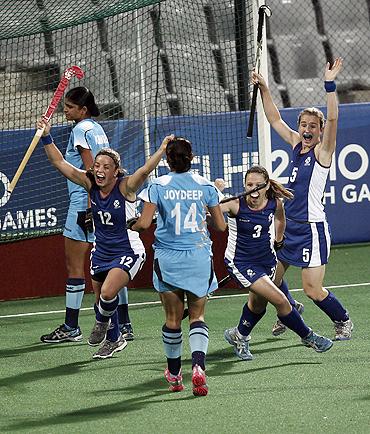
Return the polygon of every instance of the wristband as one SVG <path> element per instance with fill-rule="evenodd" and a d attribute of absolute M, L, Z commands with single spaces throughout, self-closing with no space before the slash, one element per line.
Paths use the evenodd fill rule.
<path fill-rule="evenodd" d="M 327 93 L 334 92 L 335 92 L 336 88 L 336 84 L 335 81 L 325 81 L 324 84 L 325 89 Z"/>
<path fill-rule="evenodd" d="M 275 251 L 277 251 L 283 248 L 285 243 L 285 235 L 283 235 L 283 237 L 281 241 L 279 241 L 279 242 L 275 240 L 274 243 L 274 247 Z"/>
<path fill-rule="evenodd" d="M 41 139 L 43 145 L 48 145 L 53 143 L 53 139 L 51 135 L 51 134 L 46 135 L 48 136 L 42 136 Z"/>
<path fill-rule="evenodd" d="M 126 229 L 132 230 L 132 228 L 137 221 L 138 221 L 138 217 L 134 217 L 129 219 L 128 219 L 126 223 Z"/>

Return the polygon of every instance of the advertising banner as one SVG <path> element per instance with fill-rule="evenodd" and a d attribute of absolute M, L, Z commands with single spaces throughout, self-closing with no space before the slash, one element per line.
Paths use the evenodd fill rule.
<path fill-rule="evenodd" d="M 36 234 L 62 232 L 68 205 L 66 181 L 48 162 L 41 143 L 37 147 L 11 196 L 7 192 L 7 188 L 33 137 L 34 130 L 17 130 L 0 132 L 0 242 L 18 235 L 32 236 Z M 337 146 L 323 200 L 332 232 L 333 244 L 370 241 L 370 174 L 369 170 L 370 136 L 370 104 L 348 104 L 340 106 L 340 114 L 337 139 Z M 252 165 L 258 163 L 258 151 L 255 142 L 248 143 L 246 137 L 247 113 L 232 113 L 181 117 L 168 117 L 150 121 L 149 126 L 152 138 L 156 132 L 151 151 L 158 147 L 164 136 L 171 133 L 184 136 L 192 141 L 195 155 L 192 168 L 209 179 L 224 178 L 227 184 L 226 193 L 233 194 L 243 191 L 243 181 L 246 170 Z M 142 141 L 143 126 L 141 121 L 117 120 L 102 123 L 113 148 L 120 151 L 123 165 L 130 173 L 144 163 L 145 154 Z M 272 131 L 273 179 L 286 184 L 289 174 L 290 148 Z M 69 135 L 71 126 L 53 126 L 53 137 L 63 153 L 67 143 L 61 140 Z M 281 111 L 284 120 L 295 129 L 300 109 L 285 109 Z M 163 161 L 157 174 L 167 173 L 168 169 Z M 227 125 L 232 116 L 232 133 Z M 214 139 L 217 133 L 217 145 Z"/>

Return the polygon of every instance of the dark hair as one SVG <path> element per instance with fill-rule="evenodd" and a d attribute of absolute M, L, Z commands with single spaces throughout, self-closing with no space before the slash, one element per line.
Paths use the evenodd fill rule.
<path fill-rule="evenodd" d="M 320 129 L 322 129 L 324 127 L 325 123 L 325 119 L 324 115 L 322 111 L 314 107 L 309 107 L 304 109 L 299 113 L 298 118 L 298 126 L 300 123 L 301 119 L 303 115 L 308 114 L 306 115 L 316 116 L 319 120 L 320 125 Z"/>
<path fill-rule="evenodd" d="M 92 116 L 96 117 L 100 115 L 100 111 L 95 102 L 94 94 L 87 88 L 82 86 L 80 87 L 76 87 L 70 90 L 66 93 L 65 98 L 69 100 L 73 103 L 78 105 L 81 107 L 86 107 L 88 111 Z"/>
<path fill-rule="evenodd" d="M 121 167 L 121 160 L 120 156 L 118 152 L 111 148 L 107 148 L 102 148 L 96 155 L 94 161 L 96 161 L 97 157 L 101 155 L 105 155 L 110 157 L 113 161 L 115 165 L 115 168 L 118 169 L 118 177 L 121 177 L 127 174 L 126 170 Z M 87 177 L 93 182 L 95 183 L 95 181 L 93 173 L 93 167 L 86 171 L 86 173 Z"/>
<path fill-rule="evenodd" d="M 167 161 L 169 165 L 171 170 L 181 174 L 190 170 L 192 157 L 193 157 L 192 151 L 192 147 L 191 142 L 184 138 L 180 137 L 175 137 L 175 139 L 169 142 L 166 149 L 166 153 Z"/>
<path fill-rule="evenodd" d="M 270 186 L 266 193 L 267 199 L 272 199 L 281 198 L 292 199 L 294 195 L 281 184 L 271 179 L 270 178 L 267 171 L 264 167 L 259 165 L 255 165 L 250 168 L 246 173 L 244 183 L 246 183 L 247 176 L 252 173 L 262 174 L 266 183 L 270 182 Z"/>

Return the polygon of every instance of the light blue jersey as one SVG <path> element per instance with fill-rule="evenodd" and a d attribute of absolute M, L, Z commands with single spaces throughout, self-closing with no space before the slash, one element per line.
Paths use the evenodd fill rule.
<path fill-rule="evenodd" d="M 168 174 L 160 177 L 153 180 L 149 187 L 140 194 L 140 198 L 157 206 L 158 214 L 154 248 L 162 248 L 178 250 L 188 250 L 200 247 L 211 245 L 206 223 L 206 207 L 213 207 L 218 205 L 219 201 L 218 191 L 212 182 L 201 176 L 190 172 L 180 173 L 171 172 Z"/>
<path fill-rule="evenodd" d="M 104 147 L 109 147 L 109 141 L 101 125 L 92 119 L 84 119 L 75 125 L 70 135 L 65 155 L 65 160 L 75 167 L 83 170 L 85 169 L 83 163 L 78 147 L 91 150 L 94 158 L 98 151 Z M 87 206 L 87 195 L 86 191 L 83 187 L 67 180 L 70 199 L 75 207 L 79 207 L 79 203 L 81 202 L 81 209 L 85 209 Z"/>
<path fill-rule="evenodd" d="M 85 169 L 78 147 L 91 150 L 94 159 L 100 149 L 104 147 L 109 147 L 108 139 L 102 127 L 95 121 L 91 119 L 86 119 L 77 123 L 72 130 L 67 147 L 65 155 L 65 159 L 76 168 Z M 85 189 L 81 186 L 67 180 L 70 202 L 67 216 L 63 233 L 65 237 L 78 241 L 93 242 L 94 238 L 93 233 L 87 233 L 84 229 L 85 211 L 88 205 L 88 195 Z"/>
<path fill-rule="evenodd" d="M 173 291 L 179 289 L 191 292 L 198 297 L 203 297 L 217 288 L 217 282 L 213 268 L 211 242 L 206 224 L 206 207 L 213 207 L 219 205 L 219 192 L 209 180 L 190 172 L 180 173 L 170 172 L 169 174 L 155 179 L 139 196 L 144 201 L 156 204 L 158 213 L 154 247 L 154 265 L 153 282 L 155 289 L 159 292 Z"/>

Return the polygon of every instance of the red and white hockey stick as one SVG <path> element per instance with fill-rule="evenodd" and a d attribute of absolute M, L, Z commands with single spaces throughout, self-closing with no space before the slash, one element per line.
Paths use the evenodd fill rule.
<path fill-rule="evenodd" d="M 51 101 L 47 109 L 42 117 L 45 121 L 49 121 L 54 113 L 56 108 L 62 97 L 71 79 L 75 77 L 79 79 L 83 78 L 84 74 L 83 70 L 77 66 L 71 66 L 65 70 Z M 24 170 L 27 163 L 39 141 L 44 131 L 44 128 L 37 130 L 16 172 L 7 190 L 10 195 L 13 191 L 20 177 Z"/>

